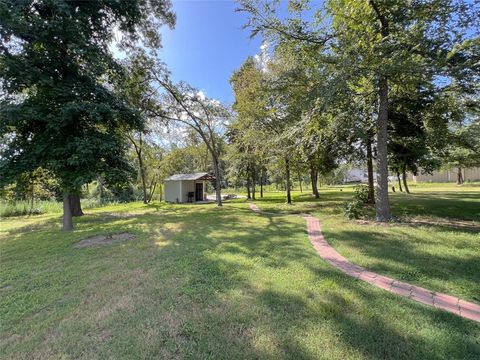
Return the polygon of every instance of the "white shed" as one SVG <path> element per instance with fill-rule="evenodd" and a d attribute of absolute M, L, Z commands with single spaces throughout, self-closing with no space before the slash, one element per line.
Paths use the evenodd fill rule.
<path fill-rule="evenodd" d="M 175 203 L 180 203 L 204 201 L 205 199 L 205 182 L 210 181 L 215 179 L 215 177 L 207 173 L 195 173 L 191 174 L 176 174 L 164 180 L 164 197 L 165 201 Z"/>

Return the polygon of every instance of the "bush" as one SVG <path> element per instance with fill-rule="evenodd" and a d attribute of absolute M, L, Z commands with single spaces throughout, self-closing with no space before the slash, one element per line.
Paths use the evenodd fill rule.
<path fill-rule="evenodd" d="M 368 192 L 369 194 L 368 186 L 362 185 L 358 185 L 354 187 L 354 195 L 352 201 L 348 202 L 344 205 L 344 215 L 349 219 L 356 219 L 360 218 L 363 208 L 368 201 Z"/>
<path fill-rule="evenodd" d="M 349 219 L 357 219 L 360 217 L 361 213 L 361 206 L 358 202 L 354 201 L 352 201 L 344 204 L 344 215 Z"/>
<path fill-rule="evenodd" d="M 356 185 L 354 188 L 354 200 L 357 201 L 363 205 L 365 205 L 368 201 L 368 197 L 369 191 L 368 186 L 364 185 Z"/>

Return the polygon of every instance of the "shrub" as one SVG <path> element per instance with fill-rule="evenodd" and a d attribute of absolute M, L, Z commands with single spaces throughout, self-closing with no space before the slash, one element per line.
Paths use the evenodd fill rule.
<path fill-rule="evenodd" d="M 363 205 L 367 203 L 368 201 L 368 197 L 369 191 L 368 186 L 364 185 L 356 185 L 354 188 L 354 199 Z"/>
<path fill-rule="evenodd" d="M 360 218 L 362 209 L 368 201 L 368 186 L 362 185 L 356 185 L 354 188 L 354 192 L 353 201 L 347 202 L 344 206 L 344 215 L 349 219 L 356 219 Z"/>
<path fill-rule="evenodd" d="M 344 204 L 344 215 L 349 219 L 357 219 L 360 217 L 361 213 L 361 208 L 360 204 L 356 201 L 351 201 Z"/>

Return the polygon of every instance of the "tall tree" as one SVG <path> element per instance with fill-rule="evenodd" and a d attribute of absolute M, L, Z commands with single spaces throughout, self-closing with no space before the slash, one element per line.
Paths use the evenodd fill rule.
<path fill-rule="evenodd" d="M 289 1 L 289 13 L 286 17 L 278 14 L 279 2 L 273 1 L 262 2 L 262 7 L 255 0 L 240 0 L 241 10 L 248 12 L 250 16 L 247 25 L 252 28 L 252 34 L 262 33 L 272 42 L 278 43 L 287 39 L 318 47 L 319 61 L 329 61 L 335 64 L 333 76 L 349 81 L 357 77 L 372 78 L 374 83 L 378 100 L 378 106 L 376 122 L 377 177 L 376 208 L 378 221 L 386 221 L 391 217 L 388 195 L 388 171 L 387 154 L 389 114 L 389 96 L 392 85 L 404 82 L 413 82 L 433 77 L 469 77 L 475 67 L 475 41 L 471 41 L 478 36 L 479 22 L 480 18 L 478 4 L 465 0 L 432 0 L 428 1 L 382 0 L 357 1 L 353 0 L 337 0 L 325 1 L 320 7 L 309 1 Z"/>
<path fill-rule="evenodd" d="M 159 118 L 178 126 L 183 126 L 194 131 L 203 141 L 211 156 L 215 179 L 216 202 L 218 206 L 222 206 L 221 189 L 222 180 L 221 161 L 220 156 L 223 150 L 223 132 L 231 115 L 229 109 L 216 100 L 208 98 L 202 92 L 186 83 L 182 82 L 175 84 L 171 81 L 169 74 L 159 65 L 152 73 L 156 83 L 163 89 L 157 110 L 153 110 L 150 112 Z"/>
<path fill-rule="evenodd" d="M 53 173 L 62 186 L 64 207 L 63 230 L 72 230 L 73 226 L 70 205 L 70 194 L 77 192 L 82 185 L 91 181 L 102 173 L 112 181 L 125 178 L 132 170 L 125 158 L 126 145 L 124 133 L 133 129 L 142 129 L 143 125 L 140 117 L 115 96 L 108 84 L 108 75 L 122 69 L 109 50 L 117 28 L 122 36 L 118 44 L 125 50 L 134 46 L 142 39 L 145 46 L 152 48 L 160 46 L 159 24 L 174 25 L 175 18 L 170 9 L 170 2 L 161 0 L 82 1 L 62 0 L 42 0 L 38 1 L 5 1 L 0 3 L 0 70 L 1 86 L 8 95 L 0 102 L 0 135 L 8 138 L 0 157 L 1 182 L 10 181 L 23 173 L 39 166 Z"/>

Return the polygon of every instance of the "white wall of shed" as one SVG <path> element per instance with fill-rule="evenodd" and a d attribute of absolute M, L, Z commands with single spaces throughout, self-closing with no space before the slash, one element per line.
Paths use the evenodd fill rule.
<path fill-rule="evenodd" d="M 169 181 L 165 181 L 164 192 L 164 197 L 165 201 L 174 203 L 178 201 L 178 202 L 182 202 L 181 191 L 181 181 L 171 180 L 167 180 Z"/>

